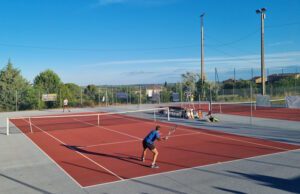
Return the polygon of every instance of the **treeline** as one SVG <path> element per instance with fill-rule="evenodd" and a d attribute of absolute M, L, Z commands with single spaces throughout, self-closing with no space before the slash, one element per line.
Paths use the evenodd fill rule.
<path fill-rule="evenodd" d="M 181 81 L 177 83 L 166 83 L 155 86 L 159 88 L 159 97 L 155 100 L 147 95 L 146 89 L 152 86 L 146 85 L 98 86 L 94 85 L 80 86 L 73 83 L 64 83 L 56 73 L 49 69 L 38 74 L 31 83 L 21 75 L 21 71 L 13 67 L 13 64 L 9 61 L 7 65 L 0 71 L 0 111 L 32 110 L 52 108 L 58 108 L 62 106 L 63 99 L 68 98 L 70 107 L 96 106 L 100 105 L 123 104 L 128 104 L 161 103 L 174 101 L 174 93 L 177 94 L 177 101 L 204 101 L 208 100 L 219 101 L 226 101 L 249 100 L 251 96 L 259 93 L 260 89 L 260 84 L 256 84 L 249 80 L 234 80 L 222 83 L 206 82 L 202 83 L 199 78 L 199 75 L 191 72 L 187 72 L 181 75 Z M 300 78 L 285 78 L 271 84 L 267 82 L 267 94 L 272 96 L 299 95 L 300 91 Z M 42 94 L 57 94 L 56 101 L 42 101 Z M 120 92 L 126 95 L 119 98 Z"/>
<path fill-rule="evenodd" d="M 63 84 L 61 80 L 58 75 L 51 70 L 45 70 L 35 77 L 32 84 L 22 76 L 20 70 L 14 68 L 12 63 L 9 61 L 7 65 L 0 71 L 0 110 L 2 111 L 23 110 L 27 110 L 47 108 L 53 108 L 61 106 L 61 102 L 58 100 L 57 101 L 45 102 L 40 99 L 43 94 L 55 93 L 58 95 L 58 99 L 60 99 L 63 97 L 73 98 L 73 93 L 78 93 L 75 91 L 82 90 L 79 86 L 75 84 Z"/>
<path fill-rule="evenodd" d="M 62 107 L 63 100 L 67 98 L 71 107 L 81 107 L 101 105 L 106 105 L 128 103 L 133 103 L 133 104 L 150 102 L 152 100 L 147 98 L 146 93 L 146 87 L 138 85 L 126 86 L 102 86 L 102 87 L 94 85 L 80 86 L 73 83 L 63 83 L 59 76 L 54 72 L 52 70 L 48 69 L 40 73 L 34 78 L 32 84 L 22 76 L 20 70 L 13 67 L 13 64 L 9 61 L 7 65 L 0 71 L 0 111 L 32 110 L 54 108 L 58 108 Z M 43 101 L 41 97 L 45 94 L 56 94 L 56 101 Z M 165 88 L 162 93 L 162 100 L 167 101 L 169 91 L 168 93 Z M 127 98 L 118 98 L 117 93 L 127 93 Z"/>

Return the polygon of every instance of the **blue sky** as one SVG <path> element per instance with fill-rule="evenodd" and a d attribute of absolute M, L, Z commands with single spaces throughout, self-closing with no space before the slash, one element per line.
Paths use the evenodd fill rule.
<path fill-rule="evenodd" d="M 205 12 L 204 22 L 205 38 L 205 70 L 209 80 L 214 80 L 214 69 L 218 70 L 219 79 L 225 79 L 233 76 L 233 69 L 236 68 L 236 78 L 250 78 L 252 67 L 257 75 L 260 64 L 260 16 L 255 13 L 256 9 L 264 7 L 267 9 L 265 24 L 265 42 L 266 64 L 269 74 L 284 71 L 296 71 L 299 65 L 300 53 L 300 0 L 150 0 L 11 0 L 1 1 L 0 12 L 0 69 L 4 66 L 10 58 L 16 68 L 21 70 L 23 76 L 30 81 L 41 72 L 47 69 L 52 69 L 59 75 L 64 83 L 72 82 L 80 85 L 95 84 L 129 84 L 175 82 L 180 80 L 180 74 L 187 71 L 200 72 L 200 14 Z"/>

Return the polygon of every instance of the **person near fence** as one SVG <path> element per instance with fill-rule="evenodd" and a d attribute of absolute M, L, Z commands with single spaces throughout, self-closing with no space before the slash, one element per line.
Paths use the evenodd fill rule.
<path fill-rule="evenodd" d="M 66 97 L 63 101 L 63 113 L 65 110 L 69 110 L 67 111 L 70 112 L 70 110 L 68 106 L 68 100 Z"/>
<path fill-rule="evenodd" d="M 207 121 L 210 122 L 217 122 L 220 120 L 218 119 L 217 118 L 213 116 L 211 111 L 209 111 L 206 116 L 207 116 Z"/>

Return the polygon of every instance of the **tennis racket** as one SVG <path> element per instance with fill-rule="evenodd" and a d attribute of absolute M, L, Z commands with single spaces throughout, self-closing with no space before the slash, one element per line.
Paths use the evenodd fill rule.
<path fill-rule="evenodd" d="M 171 134 L 175 133 L 176 129 L 178 125 L 176 125 L 170 128 L 168 133 L 166 137 L 165 138 L 166 141 L 171 135 Z"/>

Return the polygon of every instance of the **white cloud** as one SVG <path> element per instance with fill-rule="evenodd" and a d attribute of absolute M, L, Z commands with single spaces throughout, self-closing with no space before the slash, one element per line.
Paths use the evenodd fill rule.
<path fill-rule="evenodd" d="M 166 59 L 149 59 L 127 60 L 109 61 L 105 61 L 94 64 L 81 65 L 81 67 L 113 67 L 128 67 L 136 65 L 140 66 L 145 65 L 149 65 L 156 66 L 160 68 L 169 68 L 170 64 L 174 67 L 178 68 L 183 66 L 188 68 L 191 67 L 200 66 L 200 58 L 168 58 Z M 214 68 L 217 66 L 225 66 L 229 65 L 231 66 L 235 65 L 240 67 L 245 66 L 251 66 L 255 65 L 260 64 L 260 55 L 244 55 L 246 56 L 228 57 L 207 57 L 205 60 L 205 65 L 209 68 Z M 300 59 L 300 51 L 291 52 L 268 54 L 265 55 L 266 61 L 270 66 L 275 66 L 279 63 L 287 63 L 286 65 L 298 64 Z"/>
<path fill-rule="evenodd" d="M 193 62 L 197 62 L 200 60 L 196 58 L 175 58 L 173 59 L 152 59 L 134 60 L 126 60 L 112 61 L 108 61 L 100 62 L 95 64 L 81 65 L 83 67 L 97 67 L 116 66 L 122 66 L 133 65 L 154 64 L 161 64 L 180 63 L 185 63 L 189 62 L 189 63 Z"/>
<path fill-rule="evenodd" d="M 103 84 L 128 84 L 151 83 L 175 82 L 180 80 L 180 75 L 188 71 L 195 72 L 200 72 L 200 58 L 165 58 L 163 59 L 140 59 L 103 61 L 95 64 L 81 65 L 76 68 L 80 73 L 78 79 L 82 80 L 86 83 Z M 229 57 L 207 57 L 205 60 L 205 71 L 210 79 L 214 79 L 214 72 L 216 67 L 219 74 L 220 79 L 224 78 L 228 78 L 228 75 L 232 75 L 233 69 L 235 68 L 238 76 L 242 77 L 251 75 L 251 69 L 258 70 L 260 67 L 260 55 L 243 55 L 245 56 Z M 279 67 L 290 67 L 294 65 L 299 65 L 300 57 L 300 51 L 295 51 L 293 52 L 289 52 L 266 54 L 266 69 L 272 71 Z"/>
<path fill-rule="evenodd" d="M 279 41 L 281 42 L 276 42 L 268 44 L 268 46 L 272 47 L 286 45 L 294 44 L 294 42 L 292 41 Z"/>

